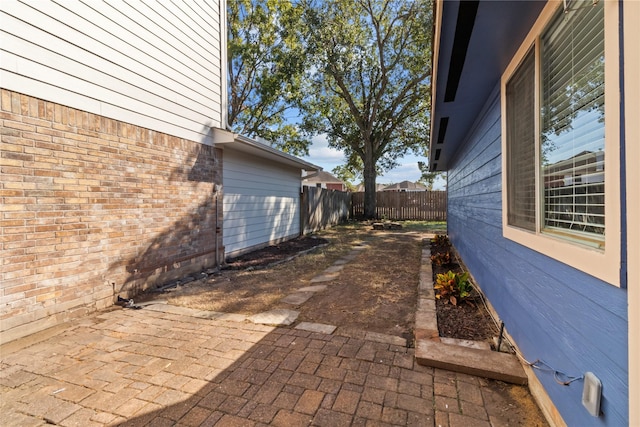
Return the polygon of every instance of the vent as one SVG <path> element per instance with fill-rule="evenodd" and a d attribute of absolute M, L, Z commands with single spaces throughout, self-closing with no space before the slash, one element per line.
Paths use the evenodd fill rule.
<path fill-rule="evenodd" d="M 449 120 L 449 117 L 443 117 L 440 119 L 440 123 L 439 127 L 438 132 L 437 144 L 442 144 L 444 141 L 446 134 L 448 124 Z"/>
<path fill-rule="evenodd" d="M 471 1 L 460 1 L 453 44 L 450 61 L 444 102 L 453 102 L 456 96 L 470 40 L 476 17 L 479 1 L 475 0 Z"/>

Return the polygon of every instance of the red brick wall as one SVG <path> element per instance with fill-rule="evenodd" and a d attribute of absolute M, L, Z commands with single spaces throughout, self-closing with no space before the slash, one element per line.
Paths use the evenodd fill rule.
<path fill-rule="evenodd" d="M 327 189 L 331 190 L 340 191 L 344 191 L 344 185 L 340 183 L 327 183 L 326 186 Z"/>
<path fill-rule="evenodd" d="M 216 210 L 217 190 L 222 182 L 222 152 L 212 147 L 8 91 L 1 92 L 0 215 L 0 321 L 3 343 L 63 321 L 111 305 L 117 295 L 128 297 L 147 288 L 216 265 L 216 213 L 221 228 L 222 205 Z M 218 260 L 223 259 L 222 237 L 219 233 Z"/>

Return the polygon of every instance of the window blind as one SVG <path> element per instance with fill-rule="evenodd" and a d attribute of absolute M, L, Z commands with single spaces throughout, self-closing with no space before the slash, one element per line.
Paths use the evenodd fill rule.
<path fill-rule="evenodd" d="M 535 149 L 536 145 L 535 128 L 535 55 L 533 49 L 526 57 L 506 85 L 507 158 L 508 202 L 508 224 L 533 231 L 536 230 L 536 213 L 535 204 L 536 196 L 535 173 Z"/>
<path fill-rule="evenodd" d="M 604 14 L 602 4 L 592 6 L 575 7 L 566 14 L 561 9 L 541 36 L 541 78 L 542 82 L 541 115 L 541 175 L 544 183 L 543 212 L 543 231 L 559 231 L 595 241 L 598 246 L 603 246 L 605 226 L 604 203 L 604 156 L 605 150 L 604 127 Z M 573 2 L 579 5 L 588 4 L 592 2 Z"/>

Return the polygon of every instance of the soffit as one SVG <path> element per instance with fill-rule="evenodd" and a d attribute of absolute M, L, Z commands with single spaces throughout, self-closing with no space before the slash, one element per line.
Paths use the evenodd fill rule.
<path fill-rule="evenodd" d="M 446 171 L 457 150 L 464 141 L 491 93 L 497 88 L 501 75 L 542 9 L 545 5 L 545 1 L 438 1 L 436 7 L 441 8 L 440 42 L 434 65 L 434 76 L 435 88 L 432 101 L 432 126 L 430 144 L 431 149 L 430 164 L 431 170 Z"/>

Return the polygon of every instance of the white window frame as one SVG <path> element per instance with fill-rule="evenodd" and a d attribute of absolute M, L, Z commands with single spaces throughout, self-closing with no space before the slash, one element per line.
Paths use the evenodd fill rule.
<path fill-rule="evenodd" d="M 536 229 L 534 233 L 508 224 L 507 142 L 506 84 L 531 48 L 535 48 L 535 111 L 540 112 L 540 36 L 559 8 L 563 7 L 563 1 L 549 0 L 534 25 L 507 67 L 501 79 L 502 147 L 502 198 L 503 202 L 502 217 L 503 237 L 513 241 L 587 273 L 615 286 L 620 286 L 620 166 L 620 105 L 618 21 L 619 23 L 618 0 L 599 0 L 604 8 L 605 80 L 605 212 L 606 223 L 604 250 L 593 248 L 547 233 L 542 233 L 542 191 L 536 191 Z M 536 185 L 540 187 L 540 114 L 535 117 L 536 151 Z"/>

